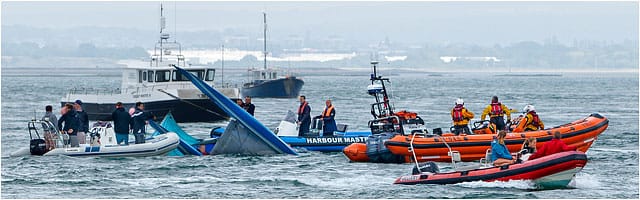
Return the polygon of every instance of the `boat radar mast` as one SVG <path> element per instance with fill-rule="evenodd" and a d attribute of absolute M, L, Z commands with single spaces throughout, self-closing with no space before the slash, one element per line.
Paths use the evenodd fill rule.
<path fill-rule="evenodd" d="M 181 53 L 181 44 L 174 40 L 173 42 L 169 42 L 170 34 L 163 32 L 166 28 L 166 19 L 164 15 L 164 11 L 163 4 L 160 4 L 160 37 L 158 41 L 154 47 L 154 52 L 150 61 L 150 65 L 158 67 L 160 63 L 165 61 L 165 57 L 173 55 L 177 58 L 175 58 L 176 65 L 181 67 L 186 65 L 185 61 L 185 57 Z M 174 55 L 170 49 L 177 49 L 178 53 Z"/>

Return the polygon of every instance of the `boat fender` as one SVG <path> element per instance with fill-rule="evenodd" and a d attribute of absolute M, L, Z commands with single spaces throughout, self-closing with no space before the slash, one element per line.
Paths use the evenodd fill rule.
<path fill-rule="evenodd" d="M 435 173 L 439 173 L 439 167 L 435 164 L 437 163 L 433 162 L 429 161 L 431 162 L 420 163 L 418 166 L 414 166 L 412 172 L 413 175 L 415 175 L 426 172 Z"/>

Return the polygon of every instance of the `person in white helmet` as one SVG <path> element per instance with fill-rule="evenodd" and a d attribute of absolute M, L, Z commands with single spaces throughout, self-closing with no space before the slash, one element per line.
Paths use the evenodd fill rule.
<path fill-rule="evenodd" d="M 513 132 L 533 131 L 542 130 L 544 129 L 544 124 L 540 119 L 536 112 L 535 107 L 532 105 L 528 105 L 523 108 L 523 112 L 525 115 L 514 130 Z"/>
<path fill-rule="evenodd" d="M 453 133 L 457 135 L 461 133 L 470 134 L 472 134 L 468 126 L 469 121 L 474 117 L 474 113 L 473 113 L 464 107 L 464 100 L 460 98 L 459 98 L 455 101 L 455 105 L 454 107 L 451 111 L 451 115 L 454 127 L 453 129 Z"/>

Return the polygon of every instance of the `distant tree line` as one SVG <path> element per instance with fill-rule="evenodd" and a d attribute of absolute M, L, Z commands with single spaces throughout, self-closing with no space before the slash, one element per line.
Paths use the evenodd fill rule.
<path fill-rule="evenodd" d="M 129 59 L 146 58 L 150 56 L 143 48 L 139 47 L 97 47 L 91 43 L 82 43 L 75 47 L 65 47 L 54 45 L 39 45 L 33 42 L 22 42 L 18 43 L 6 42 L 2 42 L 2 56 L 24 56 L 36 58 L 45 57 L 97 57 L 119 59 Z"/>

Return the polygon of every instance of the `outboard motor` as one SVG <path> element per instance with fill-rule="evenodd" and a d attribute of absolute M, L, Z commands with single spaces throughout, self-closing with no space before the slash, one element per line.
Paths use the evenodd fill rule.
<path fill-rule="evenodd" d="M 370 161 L 376 163 L 404 163 L 404 156 L 398 155 L 393 154 L 384 144 L 384 142 L 394 137 L 397 133 L 382 133 L 382 134 L 370 136 L 369 137 L 366 142 L 367 148 L 366 153 Z"/>
<path fill-rule="evenodd" d="M 46 153 L 47 151 L 45 140 L 40 138 L 36 138 L 38 139 L 31 139 L 30 142 L 30 151 L 31 155 L 42 155 Z"/>
<path fill-rule="evenodd" d="M 29 148 L 31 155 L 41 155 L 45 154 L 48 150 L 47 145 L 44 139 L 41 138 L 39 131 L 45 132 L 50 130 L 49 124 L 50 123 L 41 121 L 37 121 L 34 119 L 28 123 L 28 129 L 30 137 L 30 146 Z"/>
<path fill-rule="evenodd" d="M 435 164 L 437 163 L 433 162 L 429 161 L 431 162 L 421 163 L 417 165 L 419 166 L 414 166 L 412 172 L 413 175 L 417 175 L 421 173 L 427 172 L 434 173 L 439 173 L 439 167 Z"/>

